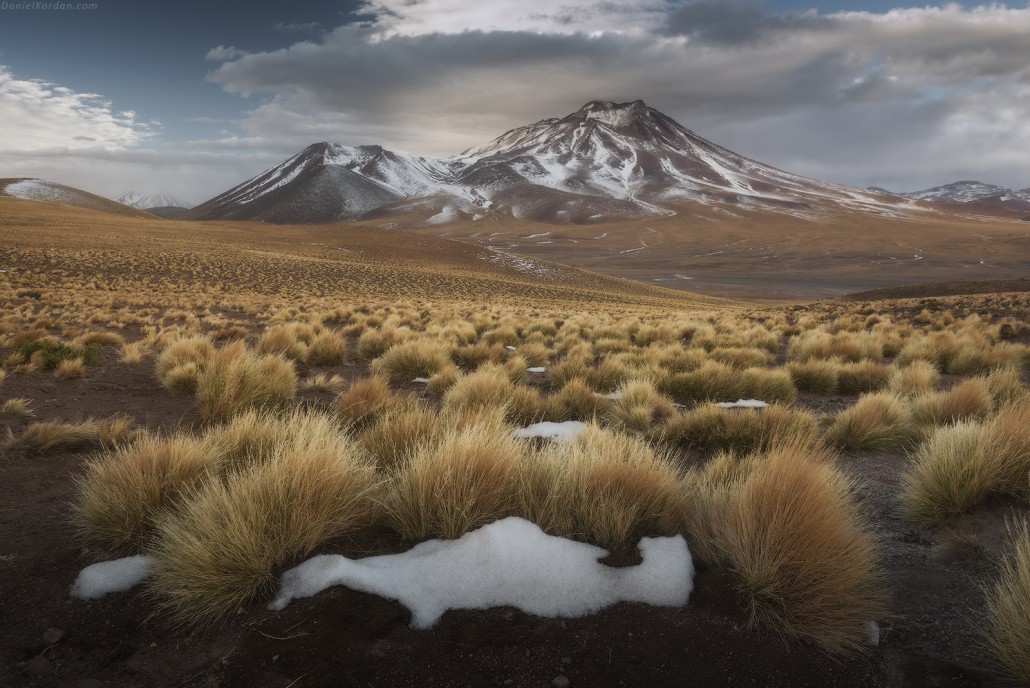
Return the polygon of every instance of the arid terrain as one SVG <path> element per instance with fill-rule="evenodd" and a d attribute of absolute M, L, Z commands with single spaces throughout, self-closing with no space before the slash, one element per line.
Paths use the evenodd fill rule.
<path fill-rule="evenodd" d="M 334 225 L 269 225 L 253 222 L 159 220 L 0 197 L 0 686 L 289 688 L 293 686 L 988 686 L 1028 679 L 1018 654 L 1030 631 L 1028 562 L 1010 564 L 1019 523 L 1030 517 L 1030 284 L 1025 280 L 1030 230 L 1015 221 L 832 220 L 784 219 L 784 225 L 700 213 L 606 225 L 564 226 L 485 220 L 407 231 L 377 221 Z M 361 557 L 406 551 L 422 540 L 454 537 L 506 516 L 522 516 L 557 535 L 604 546 L 611 566 L 636 566 L 640 536 L 684 536 L 697 571 L 687 605 L 663 608 L 625 602 L 581 618 L 541 618 L 510 607 L 448 611 L 431 630 L 412 630 L 409 611 L 396 601 L 338 586 L 269 612 L 282 573 L 315 553 Z M 69 593 L 84 566 L 144 553 L 158 563 L 149 581 L 90 601 Z M 581 435 L 569 441 L 513 438 L 513 431 L 539 421 L 587 423 Z M 286 497 L 249 497 L 278 485 L 296 486 Z M 767 402 L 761 408 L 719 408 L 738 399 Z M 1016 603 L 997 592 L 997 581 L 1013 581 Z M 306 458 L 339 458 L 347 473 Z"/>

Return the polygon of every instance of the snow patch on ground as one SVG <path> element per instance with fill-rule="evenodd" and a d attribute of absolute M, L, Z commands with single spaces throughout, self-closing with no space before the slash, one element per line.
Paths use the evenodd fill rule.
<path fill-rule="evenodd" d="M 748 400 L 740 399 L 735 402 L 718 402 L 716 405 L 722 408 L 763 408 L 768 406 L 767 403 L 759 400 L 749 399 Z"/>
<path fill-rule="evenodd" d="M 87 599 L 98 599 L 109 593 L 126 591 L 139 584 L 148 577 L 154 562 L 150 556 L 133 556 L 114 560 L 102 562 L 88 566 L 82 570 L 71 588 L 71 596 Z"/>
<path fill-rule="evenodd" d="M 527 372 L 537 374 L 541 374 L 546 372 L 546 368 L 541 366 L 537 366 L 535 367 L 531 367 L 527 368 Z"/>
<path fill-rule="evenodd" d="M 518 438 L 533 438 L 538 437 L 547 439 L 570 440 L 581 433 L 587 427 L 582 421 L 572 421 L 559 422 L 540 422 L 515 431 L 514 436 Z"/>
<path fill-rule="evenodd" d="M 284 573 L 282 587 L 269 609 L 281 610 L 296 598 L 310 597 L 336 584 L 399 601 L 412 611 L 411 627 L 419 629 L 430 628 L 448 609 L 483 609 L 509 605 L 531 614 L 546 617 L 580 617 L 622 601 L 664 606 L 684 606 L 693 587 L 694 569 L 688 547 L 682 536 L 667 538 L 642 538 L 639 545 L 643 562 L 635 567 L 611 568 L 597 562 L 609 552 L 596 546 L 544 534 L 537 525 L 513 516 L 480 528 L 452 541 L 434 540 L 422 543 L 405 553 L 354 560 L 338 555 L 319 555 Z"/>

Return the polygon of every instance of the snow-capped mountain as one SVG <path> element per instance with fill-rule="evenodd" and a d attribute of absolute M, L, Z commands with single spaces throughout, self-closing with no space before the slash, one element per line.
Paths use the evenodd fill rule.
<path fill-rule="evenodd" d="M 138 209 L 165 208 L 172 207 L 189 209 L 193 205 L 171 195 L 165 194 L 144 194 L 133 190 L 129 190 L 116 197 L 115 201 Z"/>
<path fill-rule="evenodd" d="M 1017 190 L 973 180 L 966 180 L 919 191 L 902 194 L 907 197 L 936 203 L 972 205 L 983 207 L 991 206 L 1021 211 L 1030 210 L 1030 189 Z"/>
<path fill-rule="evenodd" d="M 347 147 L 329 143 L 315 144 L 274 168 L 195 208 L 186 216 L 198 219 L 231 218 L 286 222 L 329 222 L 366 216 L 415 212 L 430 213 L 429 223 L 463 217 L 475 219 L 490 214 L 548 222 L 573 223 L 673 214 L 672 206 L 684 203 L 720 204 L 773 209 L 785 212 L 812 212 L 831 206 L 890 214 L 916 204 L 898 197 L 811 180 L 756 162 L 703 139 L 642 101 L 621 104 L 593 101 L 566 117 L 548 119 L 512 130 L 490 142 L 446 159 L 434 159 L 390 151 L 378 146 Z"/>

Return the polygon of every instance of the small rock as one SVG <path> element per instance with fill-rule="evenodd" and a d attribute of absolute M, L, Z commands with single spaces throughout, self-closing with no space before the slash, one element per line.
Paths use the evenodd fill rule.
<path fill-rule="evenodd" d="M 43 634 L 42 638 L 44 643 L 48 645 L 54 645 L 61 641 L 66 634 L 64 630 L 54 627 L 49 627 Z"/>
<path fill-rule="evenodd" d="M 502 682 L 504 686 L 509 686 L 514 685 L 514 680 L 512 679 L 506 679 Z"/>
<path fill-rule="evenodd" d="M 562 665 L 566 666 L 571 665 L 572 661 L 571 657 L 564 656 L 566 657 L 562 657 L 560 661 Z"/>
<path fill-rule="evenodd" d="M 563 675 L 560 675 L 555 677 L 552 681 L 552 686 L 555 688 L 568 688 L 570 685 L 570 680 Z"/>
<path fill-rule="evenodd" d="M 25 673 L 31 676 L 37 676 L 49 674 L 53 671 L 53 667 L 49 660 L 41 654 L 26 664 L 24 668 Z"/>

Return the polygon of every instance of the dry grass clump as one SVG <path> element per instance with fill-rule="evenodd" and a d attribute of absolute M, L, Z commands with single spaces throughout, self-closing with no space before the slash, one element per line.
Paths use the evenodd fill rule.
<path fill-rule="evenodd" d="M 1030 403 L 1005 407 L 992 419 L 980 422 L 968 421 L 935 428 L 913 455 L 911 468 L 903 477 L 904 488 L 903 501 L 910 514 L 926 522 L 935 522 L 966 511 L 983 501 L 991 493 L 1013 494 L 1030 500 Z"/>
<path fill-rule="evenodd" d="M 402 536 L 412 538 L 436 537 L 456 538 L 472 529 L 511 514 L 515 493 L 517 467 L 527 451 L 527 445 L 515 439 L 499 409 L 473 417 L 474 413 L 468 412 L 462 424 L 448 427 L 435 443 L 421 443 L 408 457 L 391 479 L 384 507 L 386 521 Z"/>
<path fill-rule="evenodd" d="M 357 444 L 336 433 L 331 443 L 300 438 L 295 444 L 281 444 L 267 460 L 231 474 L 224 480 L 208 480 L 173 512 L 166 512 L 158 519 L 156 533 L 147 552 L 156 558 L 151 582 L 153 591 L 177 622 L 197 627 L 221 620 L 253 598 L 274 593 L 276 569 L 311 553 L 319 544 L 368 524 L 376 510 L 376 496 L 379 484 L 376 470 Z"/>
<path fill-rule="evenodd" d="M 675 466 L 668 456 L 655 450 L 644 440 L 594 426 L 590 426 L 572 441 L 550 443 L 538 454 L 527 456 L 518 467 L 518 512 L 549 533 L 586 540 L 609 548 L 624 544 L 642 534 L 669 534 L 678 530 L 686 507 Z"/>
<path fill-rule="evenodd" d="M 325 373 L 319 373 L 306 378 L 301 383 L 301 389 L 336 394 L 340 393 L 345 383 L 344 378 L 337 374 L 331 376 Z"/>
<path fill-rule="evenodd" d="M 206 434 L 216 448 L 218 459 L 218 472 L 224 474 L 241 470 L 249 466 L 271 460 L 285 446 L 298 446 L 302 444 L 309 449 L 333 448 L 341 441 L 339 425 L 329 416 L 300 409 L 294 409 L 286 413 L 268 409 L 249 409 L 234 416 L 227 422 L 209 429 Z"/>
<path fill-rule="evenodd" d="M 725 515 L 725 511 L 735 492 L 752 471 L 756 462 L 761 459 L 761 455 L 752 453 L 741 455 L 728 450 L 716 454 L 701 467 L 691 468 L 682 478 L 681 482 L 686 508 L 684 513 L 683 530 L 694 558 L 710 565 L 722 563 L 724 559 L 718 536 L 718 528 Z"/>
<path fill-rule="evenodd" d="M 988 346 L 986 342 L 974 340 L 963 344 L 947 364 L 947 372 L 958 375 L 985 375 L 998 368 L 1010 367 L 1023 368 L 1026 354 L 1026 348 L 1020 345 L 1004 342 Z"/>
<path fill-rule="evenodd" d="M 347 361 L 347 341 L 340 333 L 330 330 L 324 330 L 312 339 L 307 351 L 307 364 L 314 366 L 326 366 L 341 365 Z"/>
<path fill-rule="evenodd" d="M 95 344 L 99 346 L 120 347 L 124 346 L 124 338 L 119 334 L 114 332 L 94 330 L 83 334 L 77 337 L 73 340 L 73 344 L 79 347 L 84 347 L 90 344 Z"/>
<path fill-rule="evenodd" d="M 893 394 L 881 392 L 863 396 L 851 407 L 839 413 L 826 432 L 825 439 L 831 445 L 848 450 L 887 450 L 907 447 L 916 440 L 917 434 L 911 410 L 903 399 Z"/>
<path fill-rule="evenodd" d="M 794 384 L 799 391 L 820 394 L 833 394 L 837 389 L 839 361 L 813 359 L 805 362 L 792 362 L 786 366 Z"/>
<path fill-rule="evenodd" d="M 741 373 L 721 363 L 708 360 L 695 371 L 675 373 L 665 380 L 663 391 L 671 395 L 676 402 L 686 405 L 709 401 L 734 401 L 739 398 Z"/>
<path fill-rule="evenodd" d="M 773 361 L 773 354 L 764 349 L 750 347 L 746 348 L 726 347 L 717 347 L 708 353 L 711 359 L 731 366 L 735 368 L 744 369 L 754 367 L 765 367 Z"/>
<path fill-rule="evenodd" d="M 582 379 L 572 379 L 558 391 L 544 400 L 542 406 L 543 417 L 550 421 L 556 421 L 579 420 L 584 421 L 593 419 L 601 409 L 610 405 L 608 400 L 597 396 L 593 389 Z"/>
<path fill-rule="evenodd" d="M 84 474 L 75 480 L 77 495 L 73 512 L 80 531 L 86 538 L 117 552 L 137 552 L 151 535 L 156 517 L 165 509 L 175 507 L 192 490 L 200 486 L 217 466 L 218 456 L 214 443 L 188 435 L 174 435 L 166 439 L 145 433 L 133 442 L 102 455 L 92 457 L 86 464 Z"/>
<path fill-rule="evenodd" d="M 6 376 L 6 372 L 4 370 L 0 369 L 0 384 L 2 384 Z"/>
<path fill-rule="evenodd" d="M 120 443 L 131 441 L 135 434 L 128 419 L 120 416 L 116 416 L 99 422 L 91 419 L 75 423 L 66 423 L 59 421 L 44 421 L 31 424 L 17 437 L 8 428 L 6 440 L 0 443 L 0 458 L 10 459 L 21 458 L 31 458 L 59 451 L 72 451 L 114 446 Z"/>
<path fill-rule="evenodd" d="M 545 366 L 549 363 L 550 354 L 549 350 L 542 342 L 527 342 L 518 347 L 517 353 L 522 356 L 530 367 L 538 367 Z"/>
<path fill-rule="evenodd" d="M 924 360 L 916 360 L 904 367 L 895 369 L 890 378 L 887 385 L 887 390 L 894 394 L 909 397 L 916 397 L 934 392 L 939 382 L 940 375 L 937 369 L 931 362 Z"/>
<path fill-rule="evenodd" d="M 838 378 L 837 391 L 846 394 L 861 394 L 878 391 L 886 387 L 890 380 L 892 372 L 891 366 L 883 365 L 874 361 L 861 361 L 861 362 L 841 364 L 838 368 Z"/>
<path fill-rule="evenodd" d="M 674 407 L 670 399 L 660 394 L 652 383 L 646 380 L 633 380 L 620 387 L 613 403 L 605 410 L 604 417 L 608 423 L 621 429 L 633 432 L 646 432 L 656 423 L 663 421 L 674 413 Z"/>
<path fill-rule="evenodd" d="M 422 445 L 435 443 L 441 435 L 443 427 L 437 414 L 424 405 L 414 404 L 390 409 L 380 415 L 376 421 L 359 436 L 360 443 L 371 457 L 380 470 L 387 471 L 395 470 L 405 463 L 412 452 Z"/>
<path fill-rule="evenodd" d="M 458 378 L 443 395 L 443 408 L 447 411 L 457 411 L 467 409 L 478 409 L 504 406 L 515 387 L 502 366 L 494 365 L 487 365 L 468 375 Z"/>
<path fill-rule="evenodd" d="M 379 377 L 374 376 L 354 382 L 351 387 L 334 401 L 334 406 L 337 418 L 347 427 L 361 428 L 372 422 L 381 414 L 399 402 L 398 398 L 394 396 L 387 381 Z"/>
<path fill-rule="evenodd" d="M 1030 525 L 1023 520 L 1009 529 L 1013 552 L 1002 562 L 998 580 L 986 591 L 987 617 L 984 631 L 988 646 L 1014 679 L 1030 683 Z"/>
<path fill-rule="evenodd" d="M 743 372 L 740 378 L 740 397 L 759 399 L 768 403 L 790 403 L 796 399 L 797 391 L 793 383 L 789 372 L 782 369 L 749 368 Z M 727 399 L 727 401 L 734 401 L 737 399 Z"/>
<path fill-rule="evenodd" d="M 429 394 L 439 395 L 443 394 L 454 385 L 461 376 L 460 370 L 454 366 L 448 366 L 429 378 L 426 388 Z"/>
<path fill-rule="evenodd" d="M 809 638 L 833 654 L 857 654 L 866 649 L 867 622 L 880 618 L 888 612 L 878 568 L 873 538 L 864 528 L 847 479 L 822 451 L 810 446 L 785 445 L 750 463 L 748 474 L 733 487 L 719 512 L 719 521 L 715 531 L 723 558 L 740 579 L 740 588 L 747 598 L 752 623 L 763 623 L 789 636 Z"/>
<path fill-rule="evenodd" d="M 879 361 L 883 356 L 882 344 L 874 334 L 863 332 L 856 333 L 848 332 L 840 332 L 836 334 L 813 330 L 792 338 L 788 350 L 788 360 L 802 362 L 814 359 L 827 359 L 836 358 L 846 362 L 856 362 L 864 360 Z"/>
<path fill-rule="evenodd" d="M 120 351 L 119 362 L 124 365 L 135 365 L 142 361 L 143 356 L 147 354 L 149 350 L 149 346 L 146 340 L 140 340 L 136 342 L 123 344 Z"/>
<path fill-rule="evenodd" d="M 963 420 L 976 420 L 985 418 L 991 413 L 993 402 L 985 378 L 970 378 L 960 382 L 947 391 L 923 396 L 913 400 L 913 412 L 916 423 L 920 425 L 941 425 Z"/>
<path fill-rule="evenodd" d="M 505 417 L 508 422 L 521 426 L 526 426 L 540 421 L 545 417 L 546 411 L 544 402 L 539 391 L 531 387 L 523 386 L 516 386 L 512 391 L 505 406 Z"/>
<path fill-rule="evenodd" d="M 62 379 L 77 379 L 85 376 L 85 365 L 82 358 L 62 360 L 57 366 L 55 370 L 55 377 Z"/>
<path fill-rule="evenodd" d="M 617 360 L 611 357 L 606 357 L 595 367 L 586 369 L 585 381 L 591 388 L 600 393 L 611 393 L 620 387 L 628 378 L 630 371 Z"/>
<path fill-rule="evenodd" d="M 245 348 L 242 342 L 237 341 L 214 352 L 197 377 L 195 396 L 198 410 L 206 420 L 218 422 L 227 420 L 239 412 L 251 409 L 283 407 L 296 395 L 297 376 L 292 362 L 279 354 L 255 356 Z"/>
<path fill-rule="evenodd" d="M 214 347 L 208 338 L 200 336 L 176 339 L 166 346 L 159 356 L 156 363 L 156 374 L 164 387 L 173 391 L 184 390 L 188 393 L 192 393 L 193 389 L 187 389 L 188 385 L 182 381 L 187 378 L 192 379 L 195 387 L 195 380 L 201 366 L 205 365 L 207 361 L 214 352 Z"/>
<path fill-rule="evenodd" d="M 411 333 L 407 330 L 401 330 L 391 327 L 385 327 L 380 330 L 367 329 L 358 339 L 358 352 L 361 357 L 370 361 L 383 355 L 389 348 L 403 340 Z"/>
<path fill-rule="evenodd" d="M 812 414 L 803 410 L 774 405 L 761 409 L 725 409 L 712 404 L 707 404 L 670 418 L 661 430 L 661 440 L 677 446 L 708 452 L 732 450 L 741 453 L 763 450 L 782 444 L 788 441 L 814 443 L 818 436 L 818 423 Z"/>
<path fill-rule="evenodd" d="M 1012 367 L 1005 367 L 994 370 L 986 378 L 987 388 L 995 404 L 999 407 L 1026 401 L 1030 396 L 1030 391 L 1022 382 L 1019 370 Z"/>
<path fill-rule="evenodd" d="M 308 354 L 308 345 L 299 338 L 297 328 L 292 325 L 281 324 L 273 326 L 267 329 L 257 343 L 257 353 L 263 355 L 280 355 L 288 359 L 303 362 L 307 360 Z"/>
<path fill-rule="evenodd" d="M 443 345 L 437 341 L 426 339 L 412 339 L 393 346 L 373 363 L 373 372 L 384 376 L 392 383 L 408 382 L 418 377 L 428 378 L 440 371 L 449 367 L 451 362 Z"/>
<path fill-rule="evenodd" d="M 30 400 L 23 398 L 13 398 L 5 401 L 0 405 L 0 414 L 8 415 L 21 418 L 30 417 L 35 414 L 29 406 Z"/>

